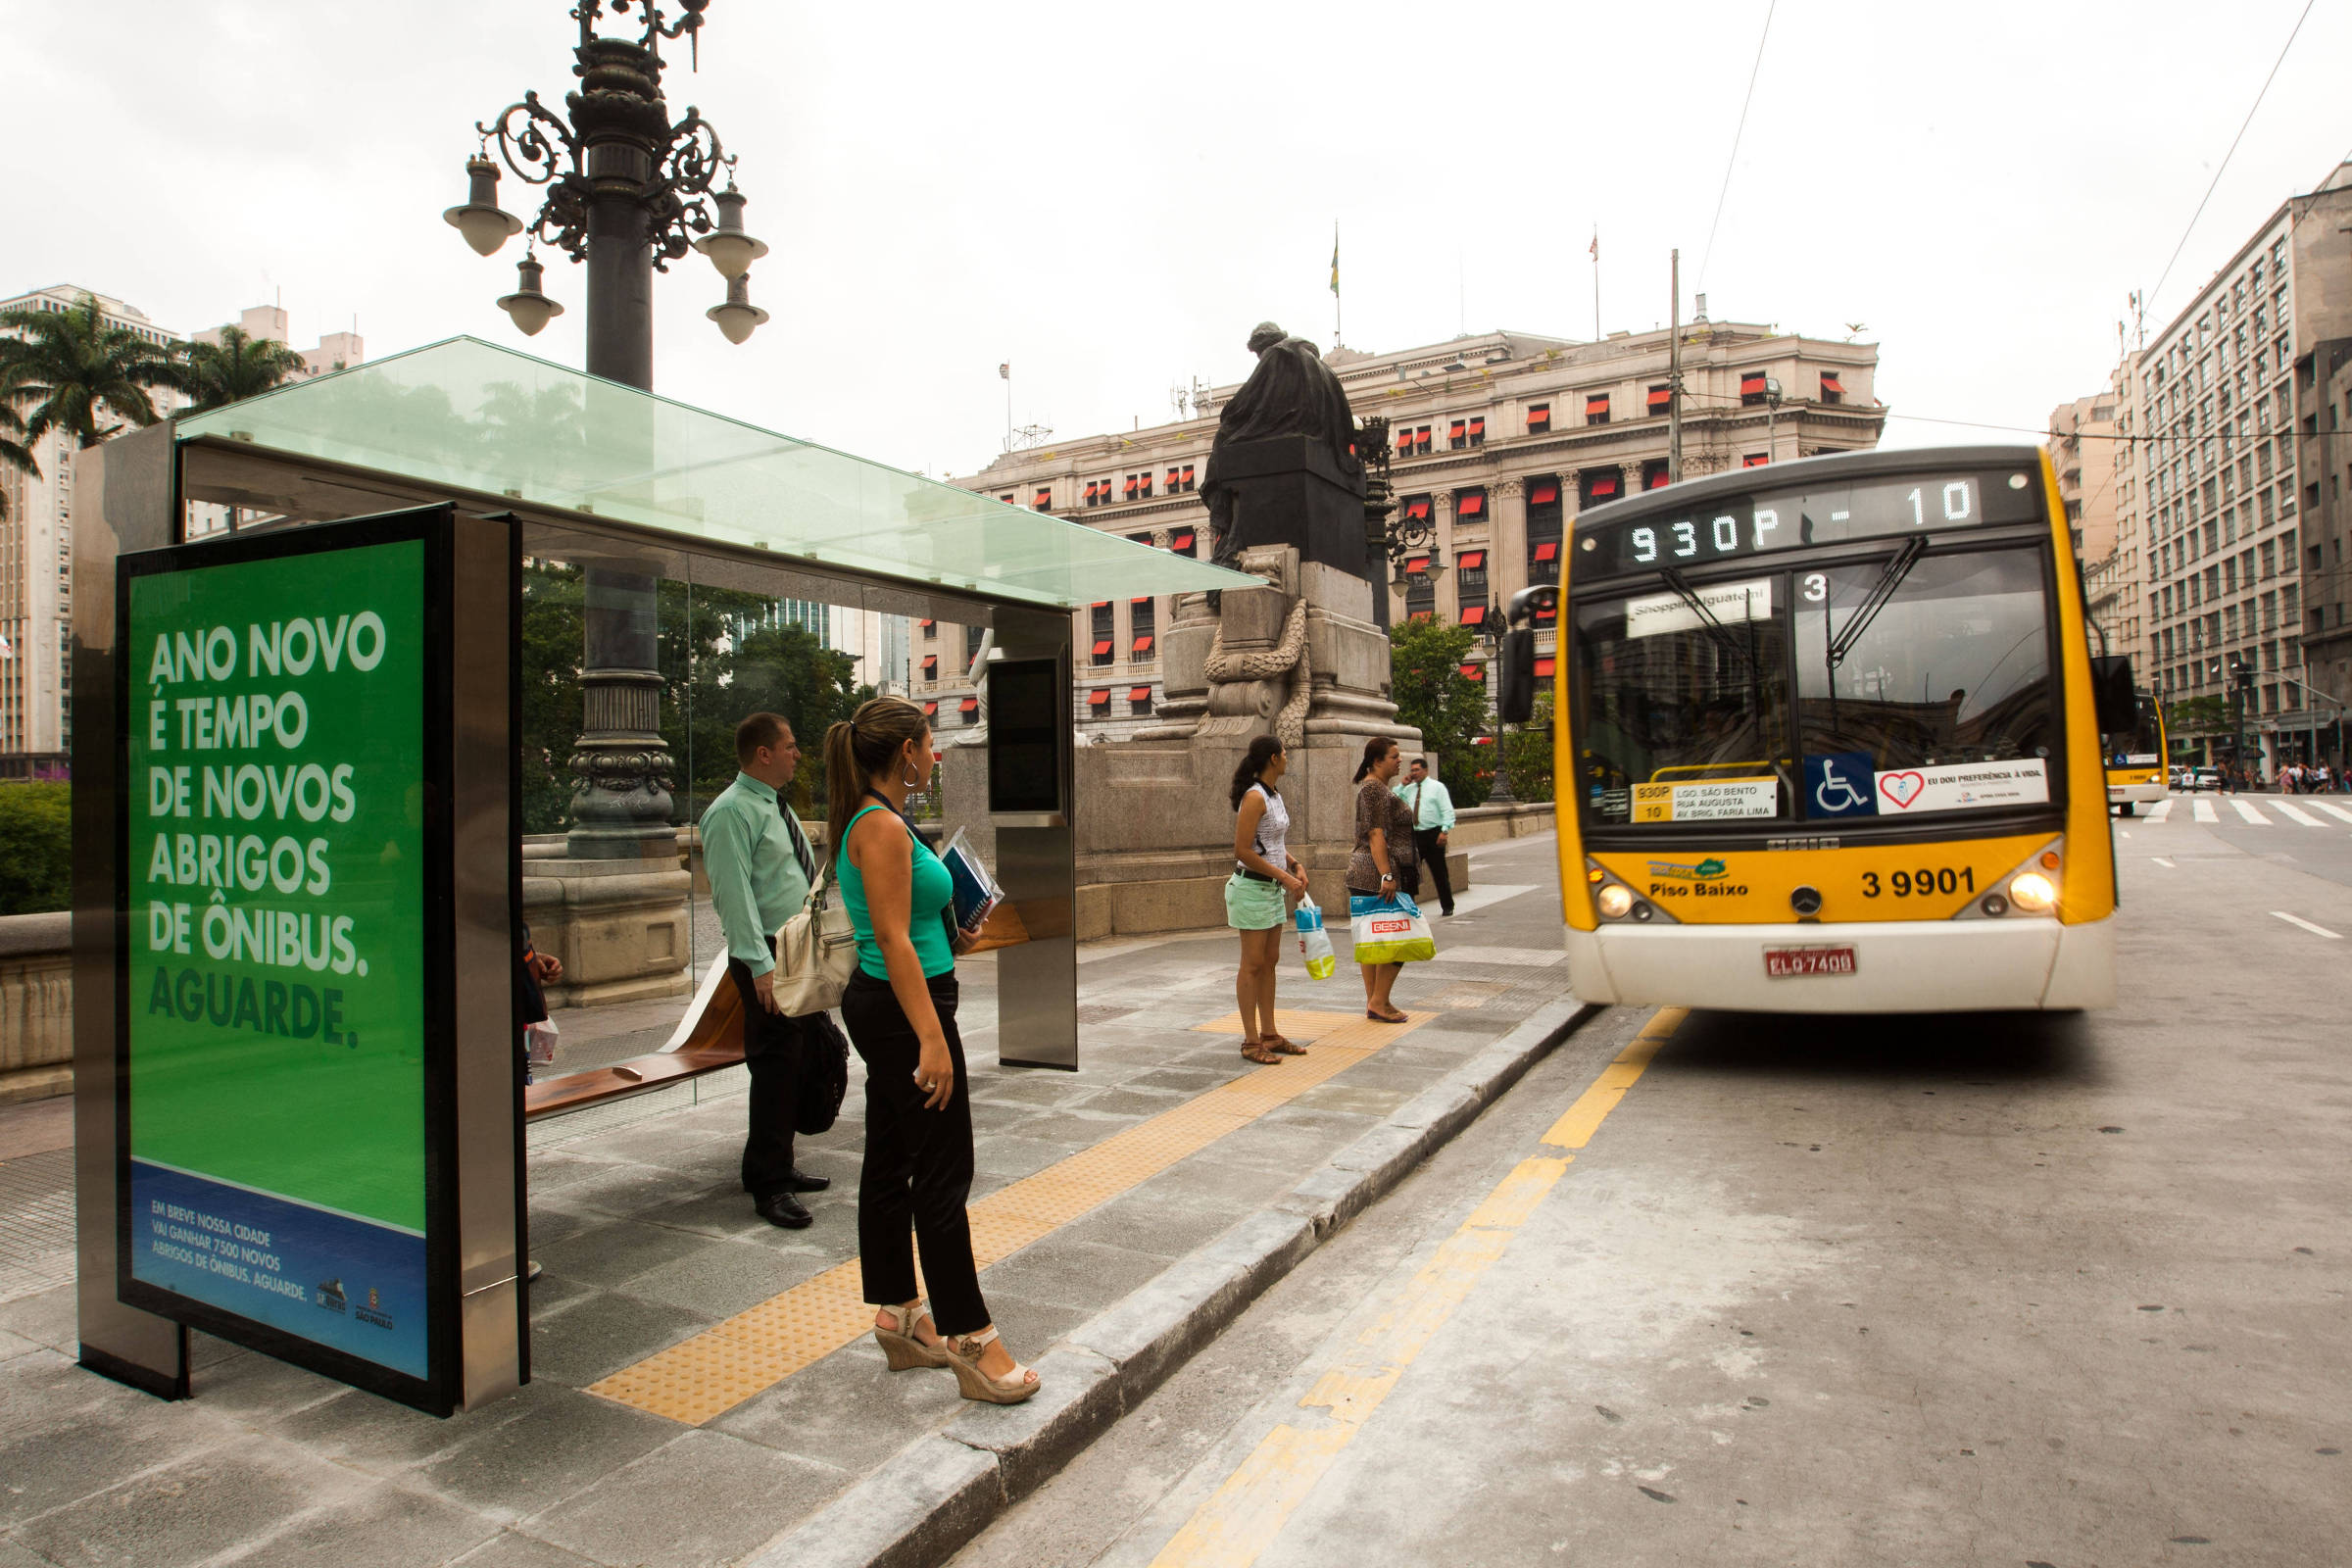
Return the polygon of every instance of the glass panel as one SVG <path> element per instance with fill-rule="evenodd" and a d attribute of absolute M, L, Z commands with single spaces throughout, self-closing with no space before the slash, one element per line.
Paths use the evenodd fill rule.
<path fill-rule="evenodd" d="M 1866 562 L 1796 574 L 1794 601 L 1800 717 L 1809 779 L 1823 758 L 1850 760 L 1838 774 L 1859 795 L 1863 771 L 1876 774 L 1877 801 L 1850 809 L 1884 815 L 2042 803 L 2050 798 L 2048 764 L 2057 737 L 2040 552 L 2036 548 L 1918 558 L 1875 617 L 1858 613 L 1888 575 L 1888 561 Z M 1847 814 L 1836 807 L 1808 814 Z"/>
<path fill-rule="evenodd" d="M 938 584 L 1024 603 L 1068 607 L 1122 594 L 1182 592 L 1255 585 L 1256 579 L 984 497 L 468 338 L 458 338 L 296 385 L 180 421 L 180 439 L 214 436 L 466 490 L 592 514 L 677 537 L 766 550 L 918 585 Z"/>
<path fill-rule="evenodd" d="M 1580 770 L 1586 819 L 1596 824 L 1760 820 L 1791 816 L 1793 794 L 1788 748 L 1787 628 L 1775 606 L 1787 579 L 1767 577 L 1696 588 L 1697 607 L 1673 592 L 1613 599 L 1576 607 Z"/>

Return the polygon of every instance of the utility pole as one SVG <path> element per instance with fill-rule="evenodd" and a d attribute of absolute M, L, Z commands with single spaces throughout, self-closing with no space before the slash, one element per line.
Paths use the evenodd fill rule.
<path fill-rule="evenodd" d="M 1682 477 L 1682 423 L 1681 401 L 1682 392 L 1679 271 L 1679 247 L 1670 252 L 1671 322 L 1669 403 L 1669 452 L 1668 482 L 1679 483 Z"/>

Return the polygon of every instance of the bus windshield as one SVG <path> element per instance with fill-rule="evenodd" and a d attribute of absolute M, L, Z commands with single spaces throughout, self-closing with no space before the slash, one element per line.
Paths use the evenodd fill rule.
<path fill-rule="evenodd" d="M 2137 724 L 2130 733 L 2110 733 L 2102 736 L 2102 748 L 2110 767 L 2156 767 L 2165 765 L 2165 738 L 2156 702 L 2147 692 L 2136 693 Z"/>
<path fill-rule="evenodd" d="M 1930 816 L 2048 803 L 2058 731 L 2041 551 L 2032 547 L 1937 554 L 1909 543 L 1875 559 L 1767 572 L 1693 588 L 1672 577 L 1666 594 L 1640 592 L 1579 604 L 1575 610 L 1581 795 L 1587 821 L 1599 825 Z"/>

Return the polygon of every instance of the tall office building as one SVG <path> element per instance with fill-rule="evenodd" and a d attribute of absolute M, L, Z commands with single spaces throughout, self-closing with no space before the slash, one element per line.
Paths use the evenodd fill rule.
<path fill-rule="evenodd" d="M 1670 330 L 1660 329 L 1586 342 L 1500 330 L 1383 355 L 1337 347 L 1324 357 L 1343 382 L 1356 416 L 1389 418 L 1397 518 L 1427 525 L 1428 544 L 1396 565 L 1378 561 L 1395 620 L 1427 612 L 1485 630 L 1518 588 L 1558 578 L 1560 547 L 1580 509 L 1667 481 Z M 1683 327 L 1685 476 L 1876 446 L 1886 415 L 1874 396 L 1877 345 L 1780 333 L 1767 325 L 1705 320 Z M 1240 388 L 1213 388 L 1186 420 L 1007 453 L 956 485 L 1184 555 L 1208 556 L 1208 514 L 1197 492 L 1216 430 L 1215 411 Z M 1163 691 L 1157 640 L 1171 610 L 1164 596 L 1084 606 L 1075 614 L 1080 731 L 1111 738 L 1147 726 Z M 980 630 L 924 622 L 915 627 L 913 693 L 948 734 L 978 721 L 978 703 L 966 674 Z M 1484 679 L 1485 645 L 1465 669 Z M 1539 657 L 1550 657 L 1550 629 L 1539 631 Z"/>

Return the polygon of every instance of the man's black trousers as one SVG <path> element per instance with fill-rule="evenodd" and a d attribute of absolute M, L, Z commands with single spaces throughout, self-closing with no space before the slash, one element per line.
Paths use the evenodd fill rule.
<path fill-rule="evenodd" d="M 1416 828 L 1413 833 L 1417 858 L 1427 871 L 1438 896 L 1442 912 L 1447 914 L 1452 913 L 1454 899 L 1446 854 L 1438 842 L 1441 830 Z"/>
<path fill-rule="evenodd" d="M 751 1076 L 748 1136 L 742 1158 L 742 1186 L 758 1200 L 789 1190 L 786 1183 L 793 1170 L 802 1024 L 797 1020 L 767 1011 L 760 1003 L 754 978 L 741 960 L 729 957 L 727 970 L 743 1004 L 746 1064 Z"/>

